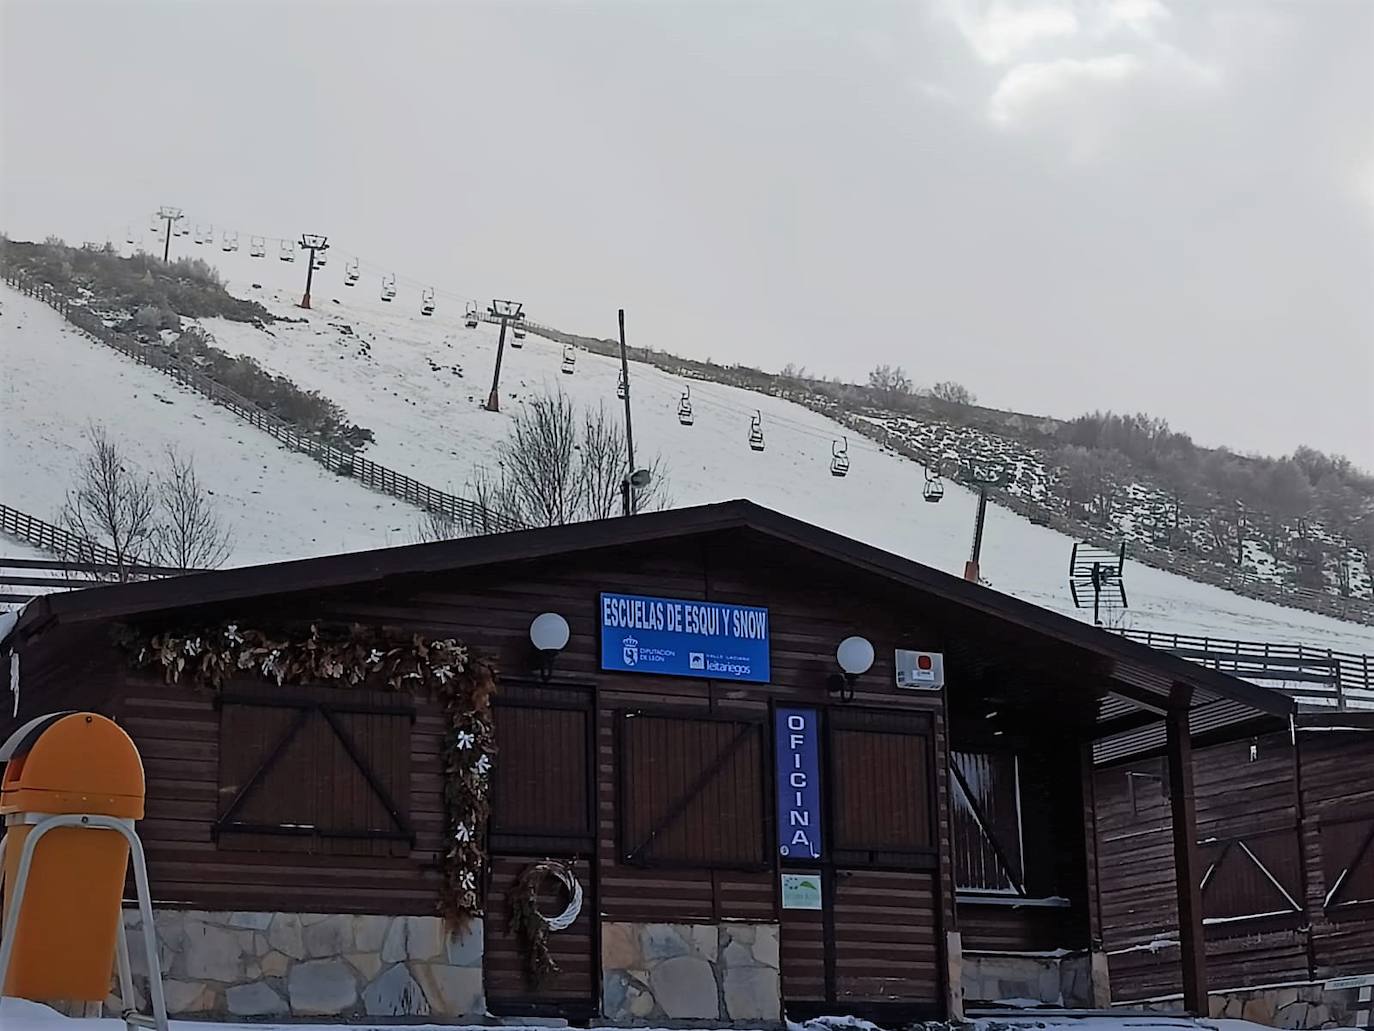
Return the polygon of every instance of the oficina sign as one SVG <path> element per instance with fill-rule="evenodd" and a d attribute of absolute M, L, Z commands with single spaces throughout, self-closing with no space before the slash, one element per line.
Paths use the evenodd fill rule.
<path fill-rule="evenodd" d="M 768 612 L 766 608 L 709 602 L 607 593 L 600 594 L 601 668 L 607 670 L 767 683 L 770 678 Z"/>
<path fill-rule="evenodd" d="M 818 712 L 813 708 L 776 708 L 774 714 L 778 839 L 779 855 L 785 859 L 814 861 L 822 855 L 818 743 Z"/>

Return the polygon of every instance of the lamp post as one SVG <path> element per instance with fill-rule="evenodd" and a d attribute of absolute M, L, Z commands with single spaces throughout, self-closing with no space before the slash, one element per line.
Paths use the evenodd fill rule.
<path fill-rule="evenodd" d="M 307 309 L 311 309 L 311 289 L 316 261 L 317 252 L 322 252 L 328 249 L 327 237 L 319 234 L 302 234 L 299 244 L 300 248 L 309 251 L 309 259 L 307 267 L 307 280 L 304 294 L 300 307 Z"/>
<path fill-rule="evenodd" d="M 628 476 L 622 483 L 622 495 L 624 503 L 625 515 L 635 514 L 636 508 L 633 487 L 641 487 L 647 485 L 649 478 L 648 470 L 637 470 L 635 464 L 632 429 L 631 396 L 625 335 L 625 309 L 618 309 L 618 316 L 620 351 L 626 435 Z M 643 475 L 643 483 L 634 483 L 635 478 Z"/>
<path fill-rule="evenodd" d="M 499 412 L 499 379 L 501 371 L 507 327 L 510 321 L 523 321 L 524 317 L 522 303 L 509 300 L 494 299 L 488 311 L 491 316 L 499 319 L 500 326 L 497 355 L 494 369 L 492 385 L 485 409 L 491 412 Z"/>

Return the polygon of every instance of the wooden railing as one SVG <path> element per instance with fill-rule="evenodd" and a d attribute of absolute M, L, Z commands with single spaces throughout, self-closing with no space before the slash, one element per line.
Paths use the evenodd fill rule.
<path fill-rule="evenodd" d="M 0 603 L 22 604 L 41 594 L 111 583 L 182 575 L 196 570 L 150 565 L 132 561 L 120 562 L 116 552 L 57 525 L 45 521 L 7 505 L 0 504 L 0 532 L 58 557 L 51 559 L 0 558 Z"/>
<path fill-rule="evenodd" d="M 1239 678 L 1273 685 L 1313 705 L 1341 708 L 1374 709 L 1374 658 L 1367 654 L 1352 653 L 1300 644 L 1257 642 L 1183 634 L 1123 629 L 1118 632 L 1128 638 Z"/>
<path fill-rule="evenodd" d="M 119 558 L 113 550 L 83 538 L 59 526 L 49 523 L 6 505 L 0 504 L 0 531 L 40 549 L 45 550 L 66 559 L 116 564 Z"/>
<path fill-rule="evenodd" d="M 21 270 L 9 266 L 3 270 L 3 280 L 12 287 L 51 306 L 72 324 L 95 340 L 197 392 L 290 448 L 311 458 L 338 475 L 349 477 L 368 488 L 445 516 L 470 533 L 498 532 L 522 528 L 516 520 L 489 510 L 469 500 L 438 489 L 368 459 L 353 450 L 332 445 L 304 433 L 244 397 L 158 347 L 149 345 L 112 330 L 83 306 L 72 304 L 69 298 Z"/>

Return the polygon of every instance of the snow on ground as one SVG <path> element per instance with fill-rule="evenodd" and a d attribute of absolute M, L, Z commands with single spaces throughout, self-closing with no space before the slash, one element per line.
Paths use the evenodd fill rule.
<path fill-rule="evenodd" d="M 366 451 L 371 458 L 440 488 L 461 494 L 474 466 L 487 462 L 521 404 L 547 390 L 561 389 L 583 406 L 602 404 L 618 415 L 618 361 L 578 350 L 574 375 L 561 373 L 563 347 L 530 334 L 516 350 L 509 336 L 503 362 L 500 415 L 484 411 L 497 347 L 497 327 L 463 328 L 461 304 L 442 297 L 432 318 L 420 315 L 418 291 L 403 292 L 390 304 L 379 300 L 377 284 L 366 279 L 346 289 L 339 260 L 316 272 L 313 312 L 297 309 L 303 266 L 251 258 L 241 252 L 206 255 L 227 274 L 232 292 L 258 300 L 278 315 L 306 320 L 262 329 L 216 319 L 203 321 L 226 351 L 254 356 L 267 368 L 334 400 L 378 438 Z M 922 502 L 923 467 L 867 440 L 849 437 L 850 473 L 842 479 L 829 475 L 832 445 L 845 431 L 836 423 L 794 403 L 719 384 L 677 379 L 649 365 L 631 364 L 635 443 L 641 461 L 658 452 L 668 461 L 671 494 L 678 507 L 742 497 L 958 575 L 970 550 L 976 497 L 950 482 L 939 505 Z M 1124 626 L 1255 640 L 1302 642 L 1356 652 L 1374 651 L 1374 629 L 1247 598 L 1131 562 L 1125 579 L 1131 604 Z M 993 505 L 989 508 L 981 572 L 992 587 L 1066 614 L 1089 619 L 1073 608 L 1065 580 L 1072 540 Z M 747 445 L 749 420 L 756 410 L 761 412 L 767 450 L 755 453 Z M 688 385 L 696 417 L 693 427 L 679 426 L 675 409 Z"/>
<path fill-rule="evenodd" d="M 1002 1031 L 1009 1028 L 1031 1031 L 1224 1031 L 1271 1031 L 1264 1026 L 1241 1020 L 1196 1020 L 1164 1014 L 1120 1016 L 1102 1015 L 1066 1016 L 1047 1013 L 1007 1013 L 973 1020 L 966 1025 L 976 1031 Z M 123 1031 L 124 1020 L 113 1017 L 75 1020 L 63 1016 L 47 1006 L 15 998 L 2 998 L 0 1002 L 0 1026 L 6 1031 L 53 1031 L 66 1027 L 83 1031 Z M 292 1023 L 288 1024 L 219 1022 L 198 1020 L 171 1020 L 172 1031 L 392 1031 L 400 1025 L 415 1031 L 455 1031 L 464 1025 L 398 1024 L 370 1025 L 365 1023 L 331 1024 Z M 840 1016 L 820 1018 L 802 1023 L 786 1022 L 787 1031 L 878 1031 L 878 1026 L 868 1021 Z M 501 1025 L 513 1031 L 547 1031 L 546 1027 L 527 1027 L 509 1023 Z"/>
<path fill-rule="evenodd" d="M 140 466 L 151 470 L 171 443 L 194 456 L 198 475 L 213 495 L 234 535 L 233 564 L 245 564 L 408 543 L 419 515 L 416 509 L 329 473 L 304 456 L 287 451 L 273 439 L 154 370 L 139 365 L 83 335 L 50 308 L 7 287 L 0 287 L 0 459 L 0 501 L 38 518 L 55 522 L 78 463 L 87 424 L 102 422 Z"/>

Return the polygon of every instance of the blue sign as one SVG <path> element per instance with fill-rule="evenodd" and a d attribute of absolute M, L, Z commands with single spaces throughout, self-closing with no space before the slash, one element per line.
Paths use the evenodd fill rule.
<path fill-rule="evenodd" d="M 775 737 L 778 846 L 780 856 L 786 859 L 817 860 L 822 854 L 818 741 L 818 714 L 816 710 L 805 708 L 777 708 L 775 712 Z"/>
<path fill-rule="evenodd" d="M 766 608 L 707 602 L 605 593 L 601 594 L 601 669 L 608 670 L 767 683 L 770 678 L 768 612 Z"/>

